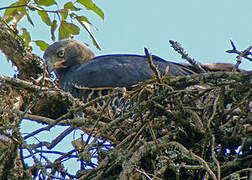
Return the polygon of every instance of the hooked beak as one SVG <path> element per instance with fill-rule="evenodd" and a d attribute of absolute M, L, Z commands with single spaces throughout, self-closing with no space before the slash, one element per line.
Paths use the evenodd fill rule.
<path fill-rule="evenodd" d="M 54 66 L 55 69 L 65 68 L 68 66 L 64 65 L 65 61 L 65 59 L 62 59 L 62 60 L 55 63 Z"/>
<path fill-rule="evenodd" d="M 65 68 L 68 66 L 64 65 L 65 61 L 65 59 L 61 59 L 63 60 L 57 62 L 53 64 L 54 63 L 49 63 L 52 62 L 47 60 L 46 62 L 47 66 L 48 73 L 49 72 L 50 73 L 57 69 Z"/>

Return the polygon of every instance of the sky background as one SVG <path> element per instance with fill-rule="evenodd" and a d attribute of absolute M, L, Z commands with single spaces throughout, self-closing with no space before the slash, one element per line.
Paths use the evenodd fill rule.
<path fill-rule="evenodd" d="M 86 31 L 82 27 L 80 34 L 74 37 L 89 44 L 91 49 L 98 55 L 123 53 L 121 54 L 144 54 L 144 47 L 147 47 L 152 53 L 170 61 L 181 62 L 185 62 L 171 47 L 168 41 L 173 40 L 180 42 L 189 55 L 202 63 L 223 62 L 236 63 L 236 54 L 229 54 L 224 51 L 232 48 L 229 41 L 232 38 L 238 50 L 243 50 L 252 44 L 252 14 L 251 10 L 252 4 L 251 0 L 236 1 L 234 0 L 214 0 L 208 1 L 204 0 L 181 0 L 177 1 L 165 0 L 96 0 L 95 2 L 103 11 L 105 15 L 104 21 L 94 13 L 90 11 L 82 11 L 89 19 L 92 23 L 91 30 L 102 47 L 101 51 L 97 50 L 93 45 Z M 50 39 L 50 31 L 48 27 L 42 24 L 38 16 L 34 15 L 32 19 L 36 25 L 33 27 L 25 22 L 20 23 L 19 28 L 25 27 L 29 29 L 33 40 L 43 40 L 49 43 L 53 43 Z M 13 72 L 11 65 L 7 63 L 4 57 L 0 56 L 0 73 L 11 76 Z M 244 59 L 240 67 L 248 70 L 252 70 L 252 63 Z M 10 1 L 0 0 L 0 7 L 10 4 L 15 1 Z M 34 52 L 42 57 L 43 52 L 34 46 Z M 59 8 L 64 3 L 60 3 Z M 0 11 L 1 16 L 4 11 Z M 58 2 L 67 2 L 62 0 Z"/>
<path fill-rule="evenodd" d="M 173 40 L 180 42 L 189 55 L 202 63 L 225 62 L 234 64 L 236 61 L 236 55 L 226 53 L 225 51 L 232 48 L 229 41 L 232 38 L 238 50 L 243 50 L 252 44 L 252 13 L 251 9 L 252 5 L 252 0 L 246 0 L 241 1 L 233 0 L 181 0 L 177 1 L 171 0 L 96 0 L 95 2 L 103 11 L 105 15 L 105 19 L 103 20 L 91 11 L 83 11 L 85 16 L 87 16 L 92 23 L 91 30 L 102 47 L 101 51 L 97 50 L 93 45 L 86 31 L 82 27 L 79 35 L 74 37 L 84 42 L 88 43 L 96 55 L 113 54 L 144 54 L 144 47 L 146 47 L 154 54 L 169 61 L 184 62 L 176 52 L 171 47 L 168 41 Z M 20 23 L 19 28 L 25 27 L 30 30 L 32 39 L 35 40 L 43 40 L 49 43 L 53 43 L 50 39 L 50 31 L 48 27 L 42 24 L 38 16 L 34 15 L 31 19 L 36 23 L 34 27 L 25 22 Z M 0 75 L 13 76 L 14 71 L 11 63 L 7 62 L 4 55 L 0 53 Z M 25 120 L 22 125 L 23 132 L 32 132 L 31 127 L 36 128 L 42 126 Z M 247 70 L 252 70 L 252 63 L 244 58 L 240 67 Z M 15 1 L 0 0 L 0 8 L 10 4 Z M 43 52 L 34 46 L 34 53 L 42 57 Z M 50 133 L 58 133 L 63 129 L 53 129 Z M 67 1 L 57 1 L 60 2 L 59 7 L 63 7 L 61 3 Z M 0 16 L 2 16 L 4 11 L 0 11 Z M 66 147 L 64 143 L 59 148 Z M 77 137 L 81 132 L 76 132 Z M 48 134 L 43 136 L 48 138 Z"/>

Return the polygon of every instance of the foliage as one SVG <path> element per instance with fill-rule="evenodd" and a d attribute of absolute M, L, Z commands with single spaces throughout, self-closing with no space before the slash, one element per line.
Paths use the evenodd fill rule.
<path fill-rule="evenodd" d="M 51 39 L 55 42 L 55 31 L 58 30 L 58 39 L 63 39 L 70 38 L 74 35 L 79 34 L 80 30 L 80 26 L 73 22 L 78 22 L 82 28 L 83 26 L 90 35 L 92 39 L 95 46 L 99 49 L 101 48 L 90 30 L 89 26 L 91 23 L 86 16 L 83 15 L 83 8 L 93 11 L 96 14 L 101 18 L 104 19 L 104 14 L 102 10 L 94 4 L 92 0 L 78 0 L 74 3 L 70 1 L 65 3 L 62 8 L 58 8 L 58 3 L 54 0 L 33 0 L 35 1 L 27 0 L 19 0 L 9 6 L 0 9 L 2 10 L 6 9 L 3 16 L 2 20 L 11 25 L 14 30 L 13 35 L 19 32 L 18 25 L 25 17 L 32 26 L 35 26 L 32 17 L 35 13 L 40 17 L 42 22 L 48 26 L 49 26 L 51 34 Z M 26 47 L 29 47 L 31 40 L 30 33 L 26 28 L 22 28 L 23 34 L 21 37 L 24 41 Z M 46 42 L 42 42 L 42 40 L 36 40 L 36 45 L 40 47 L 41 50 L 45 48 Z M 50 10 L 53 9 L 57 8 L 57 10 Z M 80 9 L 79 7 L 84 7 Z"/>

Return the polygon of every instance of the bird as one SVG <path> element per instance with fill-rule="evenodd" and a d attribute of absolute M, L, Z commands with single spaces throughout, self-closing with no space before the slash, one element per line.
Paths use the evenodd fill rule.
<path fill-rule="evenodd" d="M 129 89 L 140 82 L 153 78 L 153 71 L 149 64 L 148 59 L 145 55 L 123 54 L 116 54 L 96 56 L 94 54 L 86 44 L 80 41 L 72 39 L 66 39 L 64 40 L 60 40 L 50 45 L 45 51 L 43 57 L 47 65 L 47 69 L 49 73 L 55 72 L 56 76 L 59 81 L 60 88 L 67 92 L 71 93 L 73 97 L 78 98 L 86 102 L 101 95 L 106 95 L 111 89 L 123 87 Z M 155 55 L 152 55 L 153 64 L 154 63 L 162 75 L 173 76 L 184 76 L 201 73 L 194 66 L 187 64 L 180 64 L 175 62 L 167 61 Z M 234 65 L 226 63 L 211 63 L 200 66 L 207 71 L 232 71 Z"/>
<path fill-rule="evenodd" d="M 149 66 L 147 57 L 143 55 L 123 54 L 118 54 L 95 56 L 88 46 L 80 41 L 72 39 L 66 39 L 64 40 L 59 40 L 48 47 L 44 53 L 43 57 L 46 61 L 48 72 L 52 72 L 54 71 L 59 81 L 60 88 L 67 92 L 69 92 L 75 97 L 87 101 L 90 91 L 83 91 L 83 89 L 88 88 L 103 90 L 111 89 L 119 87 L 124 87 L 127 89 L 138 83 L 153 78 L 153 71 Z M 167 76 L 185 76 L 194 74 L 196 72 L 181 64 L 167 61 L 157 56 L 153 55 L 152 58 L 153 62 L 158 68 L 161 74 L 167 73 Z M 90 99 L 97 97 L 99 93 L 95 93 Z M 169 69 L 167 72 L 167 66 Z"/>
<path fill-rule="evenodd" d="M 46 63 L 48 72 L 50 73 L 54 72 L 59 81 L 59 85 L 62 90 L 70 93 L 73 97 L 77 98 L 86 103 L 100 96 L 106 95 L 116 88 L 125 88 L 129 91 L 135 85 L 139 83 L 153 78 L 154 73 L 150 66 L 146 55 L 122 54 L 115 54 L 96 56 L 94 54 L 86 44 L 74 39 L 67 39 L 65 40 L 60 40 L 50 45 L 44 53 L 43 57 Z M 188 76 L 200 73 L 195 67 L 187 64 L 181 64 L 174 62 L 167 61 L 157 56 L 152 55 L 152 61 L 158 68 L 161 75 L 172 76 Z M 110 110 L 108 110 L 108 121 L 112 117 L 117 117 L 121 114 L 128 111 L 132 107 L 131 103 L 122 95 L 114 98 L 110 105 Z M 216 64 L 201 65 L 207 71 L 230 71 L 234 65 L 222 63 L 214 63 Z M 100 102 L 95 104 L 95 112 L 102 112 L 107 102 L 103 101 L 98 101 Z M 74 117 L 86 117 L 86 115 L 78 112 Z M 82 127 L 80 129 L 86 132 L 90 132 L 86 128 Z"/>

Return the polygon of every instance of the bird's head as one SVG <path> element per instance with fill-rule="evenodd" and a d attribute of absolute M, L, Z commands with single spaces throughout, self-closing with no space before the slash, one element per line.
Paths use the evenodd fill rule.
<path fill-rule="evenodd" d="M 67 39 L 68 40 L 61 40 L 54 43 L 47 48 L 43 56 L 46 62 L 48 71 L 50 72 L 55 71 L 56 73 L 60 71 L 65 70 L 75 65 L 79 64 L 84 63 L 95 57 L 94 53 L 90 50 L 88 46 L 80 41 Z"/>

